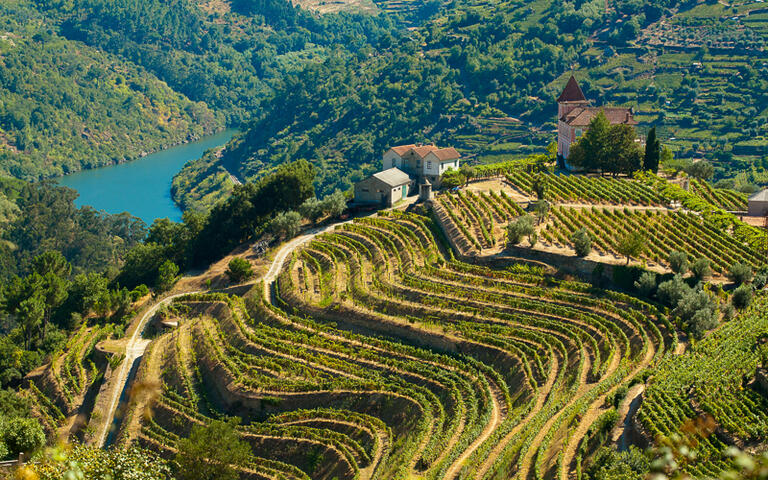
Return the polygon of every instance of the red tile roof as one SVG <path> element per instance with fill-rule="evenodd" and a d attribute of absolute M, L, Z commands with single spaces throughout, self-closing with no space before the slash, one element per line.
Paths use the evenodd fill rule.
<path fill-rule="evenodd" d="M 410 145 L 404 145 L 392 147 L 389 149 L 393 151 L 397 154 L 401 156 L 403 155 L 413 148 L 417 146 L 413 144 L 408 144 Z"/>
<path fill-rule="evenodd" d="M 602 110 L 606 116 L 611 125 L 621 124 L 636 125 L 639 123 L 634 120 L 631 108 L 617 107 L 580 107 L 574 109 L 560 119 L 570 126 L 588 126 L 591 120 Z"/>
<path fill-rule="evenodd" d="M 557 101 L 558 103 L 573 102 L 587 102 L 586 98 L 583 93 L 574 76 L 572 75 L 566 85 L 560 96 L 558 97 Z"/>
<path fill-rule="evenodd" d="M 449 148 L 438 149 L 433 152 L 440 162 L 455 160 L 460 158 L 460 153 L 452 147 L 447 147 Z"/>
<path fill-rule="evenodd" d="M 420 146 L 413 148 L 414 153 L 423 159 L 430 152 L 438 150 L 438 147 L 437 147 L 433 145 L 422 145 L 424 146 Z"/>

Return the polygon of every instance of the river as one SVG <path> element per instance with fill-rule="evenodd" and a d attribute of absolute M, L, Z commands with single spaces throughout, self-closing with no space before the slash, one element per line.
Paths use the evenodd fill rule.
<path fill-rule="evenodd" d="M 104 210 L 110 213 L 127 212 L 142 219 L 149 225 L 157 218 L 168 218 L 175 221 L 181 220 L 181 212 L 171 198 L 170 190 L 173 177 L 189 161 L 200 158 L 206 150 L 225 144 L 238 131 L 232 128 L 203 138 L 197 141 L 169 148 L 133 161 L 89 170 L 85 170 L 57 179 L 58 183 L 78 191 L 79 195 L 75 202 L 77 206 L 89 205 L 98 210 Z"/>

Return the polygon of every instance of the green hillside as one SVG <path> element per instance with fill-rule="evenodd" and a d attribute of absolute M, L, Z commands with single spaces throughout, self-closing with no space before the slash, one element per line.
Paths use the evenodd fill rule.
<path fill-rule="evenodd" d="M 208 134 L 223 126 L 222 119 L 203 104 L 193 102 L 173 90 L 142 68 L 99 50 L 64 38 L 53 32 L 48 21 L 24 2 L 6 2 L 0 8 L 0 148 L 0 173 L 30 180 L 60 175 L 86 168 L 135 159 L 146 153 Z"/>
<path fill-rule="evenodd" d="M 490 163 L 539 151 L 555 138 L 556 98 L 571 71 L 578 77 L 588 98 L 596 105 L 613 104 L 634 106 L 642 133 L 655 124 L 663 141 L 681 158 L 709 158 L 715 165 L 716 180 L 731 178 L 741 188 L 768 183 L 765 132 L 768 80 L 761 3 L 730 7 L 689 2 L 656 1 L 644 4 L 628 1 L 611 2 L 606 13 L 604 1 L 565 3 L 540 0 L 511 2 L 457 2 L 445 6 L 418 28 L 410 29 L 399 42 L 365 57 L 343 56 L 315 64 L 288 79 L 241 139 L 232 142 L 222 157 L 223 166 L 244 178 L 258 178 L 288 158 L 305 157 L 321 168 L 317 184 L 321 192 L 350 187 L 353 182 L 380 167 L 380 153 L 392 144 L 424 140 L 457 147 L 473 161 Z"/>

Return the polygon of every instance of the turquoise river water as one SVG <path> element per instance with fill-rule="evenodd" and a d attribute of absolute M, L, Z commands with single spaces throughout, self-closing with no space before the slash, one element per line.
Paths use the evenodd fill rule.
<path fill-rule="evenodd" d="M 229 129 L 193 142 L 181 145 L 151 154 L 137 160 L 120 164 L 82 171 L 57 179 L 58 183 L 78 191 L 80 195 L 75 202 L 77 206 L 89 205 L 98 210 L 104 210 L 110 213 L 127 212 L 142 219 L 149 225 L 157 218 L 168 218 L 178 222 L 181 218 L 181 212 L 171 199 L 170 192 L 172 178 L 187 162 L 201 157 L 206 150 L 225 144 L 237 131 L 233 129 Z"/>

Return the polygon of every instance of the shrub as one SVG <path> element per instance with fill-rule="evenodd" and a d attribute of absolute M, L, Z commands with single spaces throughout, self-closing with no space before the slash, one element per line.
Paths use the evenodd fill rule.
<path fill-rule="evenodd" d="M 691 266 L 691 271 L 693 275 L 697 280 L 701 281 L 706 279 L 711 275 L 712 271 L 709 260 L 705 258 L 698 258 Z"/>
<path fill-rule="evenodd" d="M 317 221 L 321 217 L 323 213 L 323 209 L 322 202 L 315 197 L 311 197 L 304 201 L 298 208 L 298 210 L 302 217 L 308 220 L 313 223 Z"/>
<path fill-rule="evenodd" d="M 230 280 L 234 282 L 239 282 L 253 276 L 253 271 L 250 262 L 242 258 L 236 257 L 231 260 L 228 264 L 228 268 L 226 273 Z"/>
<path fill-rule="evenodd" d="M 592 245 L 592 239 L 589 233 L 585 228 L 581 228 L 573 233 L 570 238 L 570 240 L 576 252 L 577 256 L 584 257 L 588 255 L 591 251 Z"/>
<path fill-rule="evenodd" d="M 677 251 L 672 251 L 669 255 L 668 261 L 673 272 L 679 274 L 684 275 L 688 271 L 689 263 L 687 254 L 685 252 Z"/>
<path fill-rule="evenodd" d="M 686 331 L 695 338 L 702 338 L 705 332 L 712 329 L 717 325 L 718 317 L 718 311 L 714 298 L 709 294 L 702 290 L 696 290 L 690 289 L 680 300 L 671 314 L 681 320 Z"/>
<path fill-rule="evenodd" d="M 534 231 L 534 220 L 532 216 L 528 215 L 524 215 L 517 218 L 515 221 L 511 222 L 507 228 L 508 236 L 508 241 L 512 244 L 518 244 L 526 235 L 530 236 Z"/>
<path fill-rule="evenodd" d="M 749 306 L 752 300 L 753 294 L 752 288 L 748 285 L 741 285 L 734 290 L 732 297 L 732 302 L 733 306 L 739 309 L 743 309 Z"/>
<path fill-rule="evenodd" d="M 691 287 L 687 284 L 683 280 L 681 275 L 675 275 L 672 279 L 661 283 L 658 287 L 656 295 L 659 301 L 671 307 L 675 307 L 685 295 L 691 291 Z"/>
<path fill-rule="evenodd" d="M 647 297 L 651 296 L 656 288 L 656 275 L 652 272 L 644 272 L 640 277 L 634 284 L 635 288 L 643 295 Z"/>
<path fill-rule="evenodd" d="M 301 215 L 295 211 L 289 211 L 287 212 L 282 212 L 276 215 L 269 223 L 269 230 L 277 236 L 285 238 L 291 238 L 297 235 L 300 230 L 301 220 Z"/>
<path fill-rule="evenodd" d="M 322 213 L 332 218 L 336 218 L 342 214 L 346 208 L 346 199 L 343 193 L 339 190 L 335 190 L 332 194 L 328 195 L 320 202 L 322 210 Z"/>
<path fill-rule="evenodd" d="M 176 461 L 179 467 L 176 477 L 180 480 L 234 480 L 240 477 L 233 466 L 244 466 L 248 461 L 252 453 L 249 444 L 240 439 L 236 429 L 239 419 L 232 419 L 227 422 L 216 420 L 205 426 L 197 425 L 193 427 L 189 438 L 181 439 L 178 443 L 178 450 Z"/>
<path fill-rule="evenodd" d="M 9 452 L 14 456 L 20 453 L 27 453 L 37 450 L 45 444 L 46 437 L 42 427 L 37 420 L 30 418 L 25 418 L 18 417 L 8 420 L 4 427 L 4 441 Z"/>
<path fill-rule="evenodd" d="M 149 289 L 146 285 L 142 284 L 140 284 L 131 291 L 131 297 L 134 302 L 142 298 L 148 294 L 149 294 Z"/>
<path fill-rule="evenodd" d="M 752 268 L 748 264 L 740 262 L 736 262 L 729 267 L 728 277 L 737 285 L 741 285 L 747 283 L 752 279 L 753 273 Z"/>

